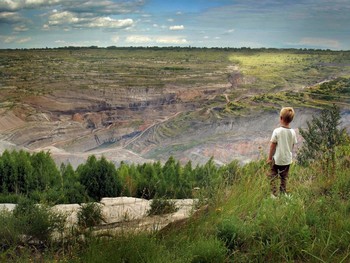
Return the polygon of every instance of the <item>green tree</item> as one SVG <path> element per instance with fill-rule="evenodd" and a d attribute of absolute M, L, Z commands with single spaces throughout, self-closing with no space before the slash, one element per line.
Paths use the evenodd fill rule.
<path fill-rule="evenodd" d="M 129 189 L 130 196 L 132 196 L 137 197 L 137 193 L 139 188 L 139 184 L 141 176 L 139 171 L 136 165 L 135 164 L 131 164 L 128 169 L 129 177 L 127 182 L 127 186 Z"/>
<path fill-rule="evenodd" d="M 1 192 L 6 194 L 9 193 L 17 193 L 18 191 L 18 184 L 17 175 L 16 162 L 13 156 L 9 151 L 5 150 L 2 155 L 1 157 L 2 161 L 2 164 L 0 173 L 1 179 L 0 178 L 1 186 Z"/>
<path fill-rule="evenodd" d="M 138 168 L 140 173 L 140 177 L 139 179 L 137 195 L 140 197 L 148 199 L 152 199 L 155 195 L 156 193 L 156 189 L 159 185 L 161 181 L 158 175 L 154 165 L 150 163 L 144 163 L 143 165 L 139 165 Z"/>
<path fill-rule="evenodd" d="M 193 188 L 197 186 L 196 183 L 192 166 L 192 162 L 190 161 L 188 161 L 184 167 L 181 175 L 182 194 L 185 196 L 182 198 L 188 198 L 192 197 L 192 192 Z"/>
<path fill-rule="evenodd" d="M 324 172 L 328 175 L 334 171 L 335 165 L 335 148 L 345 140 L 346 134 L 345 129 L 339 129 L 341 117 L 339 108 L 334 104 L 332 107 L 324 109 L 320 112 L 319 116 L 314 116 L 310 122 L 307 122 L 307 129 L 300 128 L 299 130 L 304 140 L 303 144 L 298 153 L 297 158 L 298 162 L 303 165 L 306 165 L 313 161 L 317 161 L 321 162 Z"/>
<path fill-rule="evenodd" d="M 165 189 L 164 195 L 168 196 L 169 197 L 176 197 L 176 193 L 178 189 L 179 185 L 179 182 L 180 170 L 176 163 L 175 159 L 171 156 L 170 156 L 167 161 L 164 165 L 162 170 L 164 181 L 164 191 Z"/>
<path fill-rule="evenodd" d="M 60 174 L 58 169 L 56 165 L 49 152 L 44 152 L 42 151 L 37 153 L 32 154 L 31 158 L 31 162 L 33 169 L 33 174 L 32 183 L 35 190 L 42 191 L 47 191 L 51 188 L 60 184 Z"/>
<path fill-rule="evenodd" d="M 197 166 L 194 171 L 196 177 L 196 181 L 200 187 L 212 187 L 212 184 L 216 182 L 219 177 L 218 174 L 218 169 L 214 162 L 213 157 L 211 157 L 204 166 Z"/>
<path fill-rule="evenodd" d="M 85 188 L 89 197 L 98 202 L 102 197 L 114 197 L 118 196 L 121 191 L 121 187 L 117 177 L 117 172 L 115 167 L 113 163 L 107 161 L 105 157 L 103 157 L 98 161 L 95 156 L 90 156 L 85 164 L 81 164 L 77 169 L 77 173 L 79 174 L 79 178 L 80 182 Z"/>
<path fill-rule="evenodd" d="M 34 170 L 31 163 L 30 159 L 30 155 L 29 153 L 22 150 L 21 149 L 18 153 L 16 152 L 11 153 L 14 155 L 16 161 L 17 177 L 17 187 L 18 191 L 16 194 L 22 193 L 28 196 L 33 189 L 34 189 L 33 170 Z"/>
<path fill-rule="evenodd" d="M 85 188 L 80 182 L 77 174 L 70 163 L 66 165 L 62 163 L 60 167 L 60 171 L 62 178 L 62 188 L 60 189 L 61 197 L 59 201 L 61 203 L 80 203 L 88 201 L 88 196 L 87 196 Z"/>
<path fill-rule="evenodd" d="M 231 185 L 239 178 L 240 172 L 240 166 L 238 161 L 236 159 L 228 164 L 221 167 L 220 168 L 220 173 L 222 178 L 226 184 Z"/>
<path fill-rule="evenodd" d="M 120 165 L 117 170 L 118 178 L 120 178 L 120 179 L 122 186 L 122 191 L 121 195 L 128 196 L 132 196 L 136 192 L 134 180 L 131 177 L 129 173 L 129 166 L 123 162 L 121 162 Z"/>

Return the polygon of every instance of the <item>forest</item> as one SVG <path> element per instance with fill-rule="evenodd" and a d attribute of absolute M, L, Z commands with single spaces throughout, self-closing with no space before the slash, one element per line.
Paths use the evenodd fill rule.
<path fill-rule="evenodd" d="M 222 166 L 217 166 L 211 159 L 204 165 L 193 167 L 190 160 L 186 165 L 182 165 L 171 156 L 164 165 L 159 162 L 129 165 L 123 162 L 117 167 L 103 156 L 99 159 L 92 155 L 85 163 L 80 165 L 75 171 L 70 164 L 63 164 L 58 168 L 48 152 L 29 153 L 22 150 L 18 151 L 6 151 L 0 157 L 0 183 L 1 189 L 0 202 L 5 203 L 16 203 L 21 196 L 40 202 L 53 204 L 80 203 L 99 200 L 104 197 L 130 196 L 148 199 L 159 198 L 193 198 L 193 189 L 200 191 L 205 191 L 210 195 L 210 189 L 214 189 L 224 182 L 232 182 L 237 175 L 239 165 L 237 161 L 233 161 L 229 164 Z"/>

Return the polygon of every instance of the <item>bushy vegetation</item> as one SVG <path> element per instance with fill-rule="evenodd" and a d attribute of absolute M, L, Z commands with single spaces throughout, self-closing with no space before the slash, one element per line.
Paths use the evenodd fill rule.
<path fill-rule="evenodd" d="M 150 210 L 148 211 L 148 215 L 158 215 L 176 212 L 178 209 L 175 204 L 175 202 L 170 200 L 164 199 L 158 198 L 160 199 L 153 199 L 150 206 Z"/>
<path fill-rule="evenodd" d="M 147 255 L 140 251 L 144 262 L 322 262 L 347 262 L 350 258 L 350 224 L 348 219 L 350 215 L 349 193 L 350 181 L 349 175 L 350 167 L 348 160 L 350 146 L 347 142 L 336 147 L 336 153 L 347 151 L 347 155 L 341 155 L 336 159 L 335 176 L 331 178 L 322 173 L 322 165 L 315 161 L 307 167 L 294 164 L 291 170 L 289 196 L 280 196 L 276 199 L 270 198 L 268 181 L 266 177 L 269 168 L 262 161 L 250 163 L 240 168 L 240 177 L 233 185 L 220 187 L 216 193 L 215 198 L 211 200 L 208 211 L 199 217 L 195 216 L 189 220 L 185 226 L 175 227 L 171 230 L 155 234 L 128 234 L 118 236 L 113 240 L 110 248 L 104 247 L 105 242 L 101 239 L 83 251 L 83 261 L 92 262 L 109 262 L 103 255 L 114 252 L 113 258 L 127 258 L 132 262 L 139 262 L 132 258 L 136 254 L 128 251 L 132 247 L 138 250 L 147 246 Z M 131 239 L 137 240 L 117 252 L 115 247 L 120 247 L 120 242 L 130 242 Z M 105 249 L 98 254 L 100 248 Z"/>
<path fill-rule="evenodd" d="M 56 212 L 51 211 L 49 206 L 42 204 L 38 205 L 31 200 L 25 198 L 21 198 L 14 210 L 10 212 L 6 210 L 1 210 L 0 215 L 0 251 L 6 251 L 11 253 L 11 250 L 19 246 L 23 246 L 43 248 L 47 248 L 51 246 L 53 240 L 52 235 L 54 232 L 58 234 L 62 233 L 64 229 L 65 216 Z"/>
<path fill-rule="evenodd" d="M 54 204 L 63 203 L 80 203 L 90 201 L 98 201 L 103 197 L 129 196 L 150 199 L 157 197 L 168 198 L 191 198 L 195 187 L 208 194 L 220 184 L 226 176 L 237 177 L 238 162 L 234 161 L 227 165 L 218 167 L 211 158 L 205 165 L 197 165 L 194 169 L 190 161 L 183 166 L 171 156 L 163 166 L 160 162 L 128 165 L 122 162 L 118 168 L 103 157 L 99 160 L 94 156 L 90 156 L 87 161 L 79 166 L 75 171 L 70 164 L 66 165 L 62 164 L 59 170 L 49 153 L 40 152 L 32 154 L 22 151 L 5 151 L 0 157 L 0 202 L 7 203 L 17 201 L 19 197 L 24 196 L 36 201 Z"/>
<path fill-rule="evenodd" d="M 78 226 L 81 228 L 90 228 L 98 225 L 105 221 L 103 216 L 102 211 L 101 205 L 97 203 L 91 202 L 92 203 L 87 203 L 82 205 L 80 210 L 79 210 L 77 215 L 78 219 Z"/>
<path fill-rule="evenodd" d="M 339 108 L 333 104 L 333 107 L 324 109 L 320 112 L 320 117 L 315 117 L 309 122 L 307 122 L 307 129 L 300 129 L 300 133 L 305 141 L 299 152 L 298 157 L 299 163 L 304 165 L 316 161 L 323 165 L 325 174 L 330 175 L 334 170 L 336 154 L 335 150 L 337 146 L 341 145 L 348 138 L 344 129 L 339 129 L 340 121 L 341 118 Z"/>

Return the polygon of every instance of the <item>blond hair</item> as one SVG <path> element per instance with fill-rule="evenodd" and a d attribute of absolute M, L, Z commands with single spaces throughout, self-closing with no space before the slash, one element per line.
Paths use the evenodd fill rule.
<path fill-rule="evenodd" d="M 280 116 L 284 121 L 288 123 L 292 122 L 293 119 L 295 114 L 294 109 L 291 107 L 285 107 L 283 108 L 282 108 L 280 112 Z"/>

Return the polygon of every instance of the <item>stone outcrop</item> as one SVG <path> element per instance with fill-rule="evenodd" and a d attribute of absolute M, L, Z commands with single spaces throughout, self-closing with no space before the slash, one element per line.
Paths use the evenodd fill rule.
<path fill-rule="evenodd" d="M 126 221 L 138 219 L 142 218 L 147 216 L 147 212 L 150 208 L 150 201 L 148 200 L 138 198 L 126 197 L 120 197 L 118 198 L 103 198 L 100 203 L 102 204 L 102 212 L 105 219 L 106 223 L 113 223 L 122 221 Z"/>
<path fill-rule="evenodd" d="M 52 207 L 52 211 L 62 214 L 65 216 L 66 216 L 66 223 L 65 227 L 68 229 L 69 229 L 77 225 L 78 221 L 78 213 L 81 207 L 79 204 L 60 204 Z"/>
<path fill-rule="evenodd" d="M 0 204 L 0 211 L 5 210 L 11 212 L 15 209 L 16 205 L 17 204 L 13 204 L 5 203 L 4 204 Z"/>
<path fill-rule="evenodd" d="M 97 227 L 99 232 L 112 231 L 119 231 L 122 227 L 123 231 L 129 228 L 135 230 L 158 230 L 170 223 L 179 220 L 181 220 L 190 216 L 194 210 L 196 204 L 196 200 L 190 199 L 174 199 L 175 204 L 178 209 L 175 213 L 159 216 L 148 216 L 148 213 L 152 200 L 147 200 L 139 198 L 127 197 L 116 197 L 114 198 L 104 198 L 98 203 L 101 207 L 102 213 L 104 220 L 101 226 Z M 71 229 L 77 225 L 78 221 L 78 213 L 82 206 L 78 204 L 60 204 L 52 207 L 52 211 L 63 214 L 66 218 L 66 229 Z M 12 212 L 15 208 L 17 204 L 0 204 L 0 210 L 6 210 Z"/>

